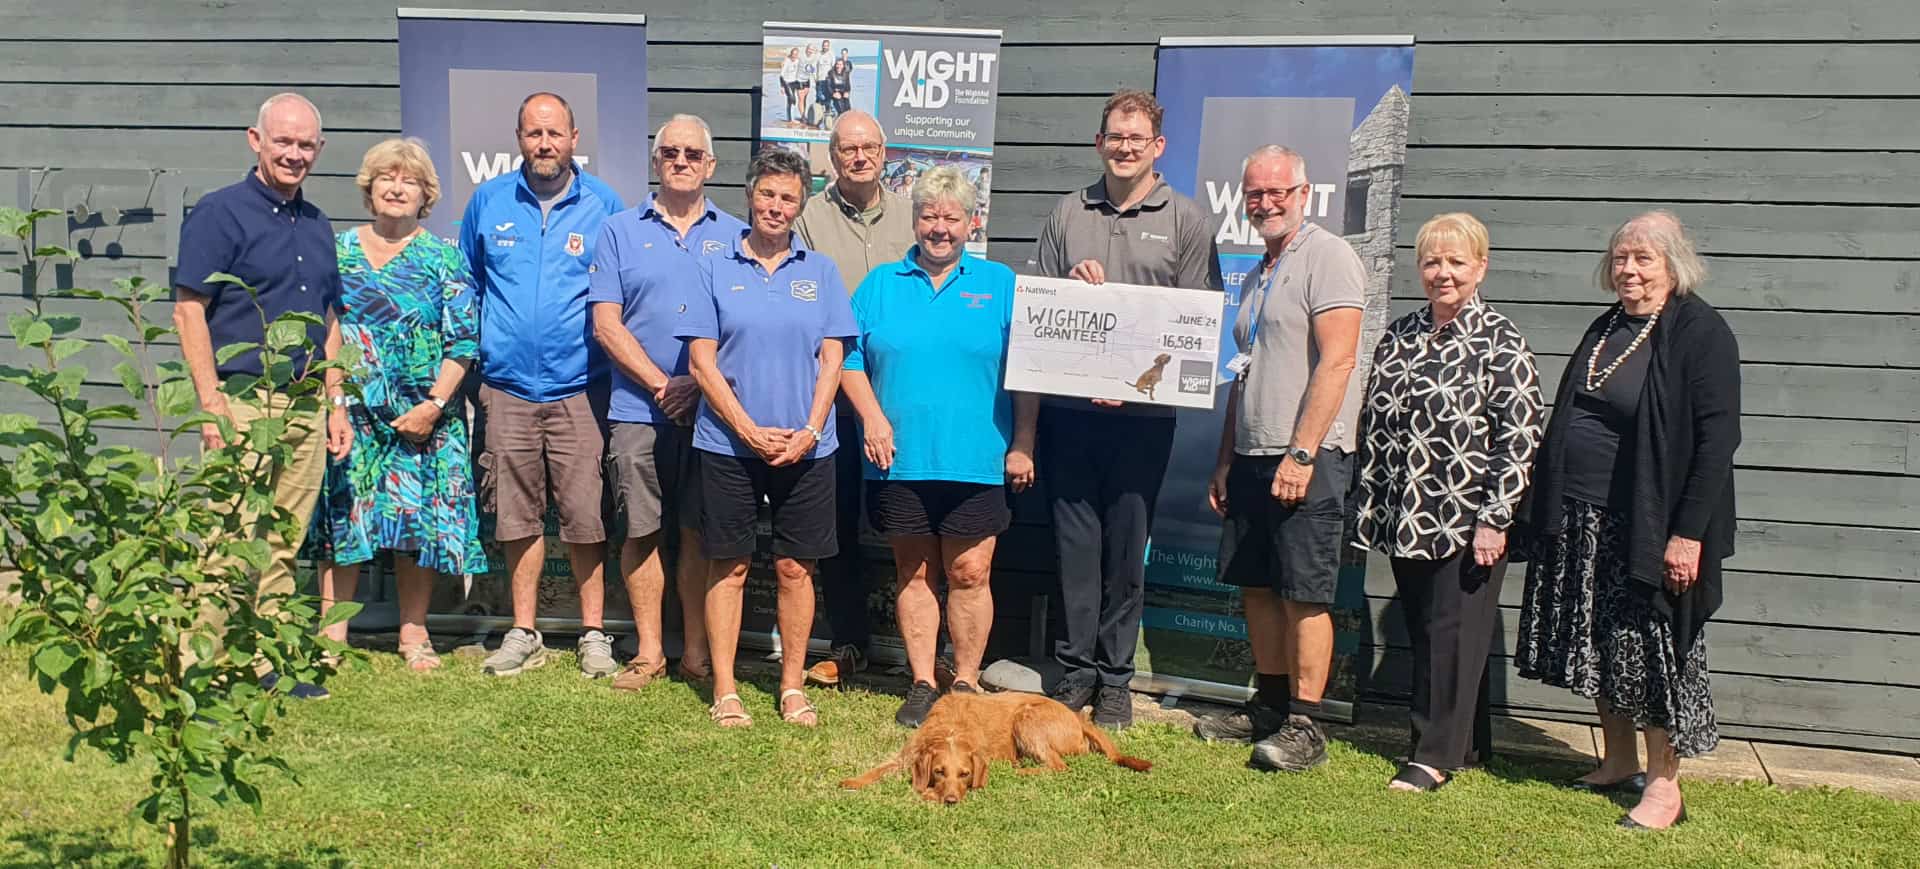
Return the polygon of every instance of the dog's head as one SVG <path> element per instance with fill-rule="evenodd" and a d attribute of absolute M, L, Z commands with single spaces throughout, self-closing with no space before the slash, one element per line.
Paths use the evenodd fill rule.
<path fill-rule="evenodd" d="M 1172 359 L 1171 355 L 1166 353 L 1161 353 L 1156 356 L 1155 363 L 1156 366 L 1163 366 L 1169 363 Z"/>
<path fill-rule="evenodd" d="M 985 787 L 988 779 L 988 763 L 984 754 L 968 739 L 956 735 L 932 743 L 915 758 L 912 771 L 912 786 L 924 799 L 952 805 L 962 800 L 971 789 Z"/>

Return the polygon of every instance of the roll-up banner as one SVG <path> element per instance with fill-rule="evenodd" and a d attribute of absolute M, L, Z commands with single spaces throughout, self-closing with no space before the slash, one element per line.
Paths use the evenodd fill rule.
<path fill-rule="evenodd" d="M 404 135 L 424 140 L 441 179 L 442 201 L 424 222 L 429 230 L 447 238 L 458 238 L 458 221 L 474 189 L 486 180 L 518 169 L 521 159 L 515 132 L 520 102 L 528 95 L 544 91 L 560 95 L 571 106 L 580 135 L 575 157 L 585 170 L 610 184 L 629 203 L 643 199 L 648 181 L 647 45 L 645 15 L 402 8 L 398 10 L 401 122 Z"/>
<path fill-rule="evenodd" d="M 517 171 L 522 161 L 516 135 L 519 105 L 529 95 L 544 91 L 560 95 L 571 108 L 579 135 L 575 158 L 583 169 L 610 184 L 627 203 L 642 201 L 648 190 L 647 38 L 644 15 L 482 10 L 400 8 L 397 13 L 402 134 L 424 141 L 440 178 L 442 199 L 424 223 L 428 230 L 451 240 L 459 237 L 459 221 L 475 188 L 494 177 Z M 437 583 L 431 611 L 439 627 L 504 625 L 512 609 L 504 554 L 493 538 L 493 516 L 481 515 L 481 531 L 492 570 L 461 583 Z M 579 625 L 579 601 L 567 546 L 556 537 L 556 516 L 547 514 L 547 548 L 539 594 L 540 627 L 570 630 Z M 610 568 L 606 585 L 606 612 L 624 618 L 629 608 L 619 574 Z M 366 629 L 376 629 L 389 607 L 369 606 Z M 475 444 L 485 437 L 476 418 Z"/>
<path fill-rule="evenodd" d="M 1373 344 L 1387 323 L 1399 196 L 1403 182 L 1414 52 L 1411 36 L 1268 38 L 1166 38 L 1157 52 L 1156 95 L 1165 108 L 1167 147 L 1157 166 L 1172 187 L 1196 199 L 1212 217 L 1227 291 L 1222 341 L 1229 347 L 1247 273 L 1257 267 L 1264 245 L 1243 214 L 1241 190 L 1242 161 L 1255 147 L 1270 143 L 1288 146 L 1305 156 L 1312 190 L 1308 219 L 1346 238 L 1368 267 L 1367 306 L 1358 378 L 1365 378 Z M 1214 465 L 1226 400 L 1222 393 L 1209 413 L 1183 411 L 1170 467 L 1158 506 L 1148 564 L 1137 687 L 1237 701 L 1246 696 L 1254 666 L 1237 590 L 1217 583 L 1221 522 L 1207 507 L 1206 485 Z M 1361 653 L 1372 637 L 1364 586 L 1364 553 L 1342 545 L 1343 566 L 1334 613 L 1337 631 L 1334 669 L 1327 693 L 1330 711 L 1351 710 L 1367 668 Z M 1217 380 L 1224 391 L 1231 380 L 1223 370 Z"/>
<path fill-rule="evenodd" d="M 818 192 L 834 181 L 827 143 L 836 118 L 849 111 L 867 112 L 878 120 L 887 142 L 882 184 L 905 195 L 920 174 L 937 165 L 957 166 L 977 187 L 979 205 L 967 247 L 975 255 L 985 252 L 1000 67 L 1001 30 L 765 22 L 759 75 L 761 87 L 760 132 L 761 146 L 789 148 L 807 157 L 814 172 L 813 189 Z"/>

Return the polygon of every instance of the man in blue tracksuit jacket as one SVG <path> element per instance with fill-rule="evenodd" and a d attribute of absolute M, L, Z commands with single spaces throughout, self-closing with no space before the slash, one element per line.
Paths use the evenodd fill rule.
<path fill-rule="evenodd" d="M 558 94 L 535 93 L 523 100 L 515 129 L 523 161 L 519 171 L 491 179 L 476 189 L 461 221 L 460 245 L 470 264 L 481 301 L 479 404 L 486 418 L 479 487 L 484 506 L 496 514 L 496 538 L 503 543 L 511 579 L 514 626 L 483 666 L 490 673 L 506 676 L 543 665 L 548 655 L 535 624 L 538 586 L 545 555 L 543 527 L 551 491 L 578 586 L 583 627 L 578 649 L 582 673 L 597 678 L 618 671 L 603 624 L 605 527 L 602 512 L 602 464 L 605 448 L 606 367 L 587 317 L 588 274 L 604 219 L 625 207 L 611 187 L 583 171 L 572 157 L 579 138 L 571 108 Z"/>

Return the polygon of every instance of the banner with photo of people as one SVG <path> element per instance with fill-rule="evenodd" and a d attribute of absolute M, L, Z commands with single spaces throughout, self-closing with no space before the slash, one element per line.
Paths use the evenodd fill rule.
<path fill-rule="evenodd" d="M 451 240 L 459 237 L 459 221 L 475 188 L 495 177 L 519 170 L 521 155 L 515 133 L 519 106 L 527 95 L 544 91 L 560 95 L 570 106 L 580 137 L 574 157 L 583 169 L 609 183 L 627 203 L 643 200 L 648 188 L 647 36 L 644 15 L 402 8 L 398 11 L 400 100 L 403 135 L 423 139 L 440 176 L 442 201 L 423 222 L 428 230 Z M 492 538 L 493 516 L 482 513 L 481 524 L 491 570 L 461 583 L 436 583 L 432 612 L 486 618 L 510 616 L 511 598 L 503 551 Z M 576 624 L 581 612 L 567 546 L 556 537 L 555 515 L 548 513 L 546 558 L 539 590 L 540 619 Z M 606 585 L 606 611 L 623 619 L 628 610 L 623 584 L 611 570 Z M 473 443 L 483 443 L 484 420 L 476 417 Z"/>
<path fill-rule="evenodd" d="M 849 111 L 867 112 L 877 120 L 887 140 L 882 184 L 904 195 L 922 173 L 937 165 L 957 166 L 977 186 L 979 206 L 967 249 L 979 255 L 985 251 L 1000 66 L 1000 30 L 765 22 L 759 75 L 762 92 L 759 136 L 762 147 L 785 147 L 806 156 L 814 172 L 813 190 L 818 192 L 834 181 L 828 143 L 834 121 Z"/>
<path fill-rule="evenodd" d="M 1365 379 L 1370 350 L 1387 323 L 1398 206 L 1404 171 L 1414 53 L 1412 37 L 1317 37 L 1283 38 L 1166 38 L 1157 53 L 1156 96 L 1164 106 L 1168 148 L 1157 166 L 1171 186 L 1196 200 L 1213 217 L 1226 290 L 1222 343 L 1229 348 L 1247 274 L 1257 267 L 1265 246 L 1244 215 L 1241 193 L 1242 159 L 1257 146 L 1270 143 L 1289 147 L 1305 156 L 1311 188 L 1307 218 L 1349 241 L 1369 269 L 1361 365 L 1352 376 Z M 1157 689 L 1234 700 L 1244 697 L 1254 669 L 1237 589 L 1217 583 L 1221 522 L 1208 507 L 1206 487 L 1215 463 L 1227 396 L 1220 394 L 1210 412 L 1183 411 L 1171 463 L 1157 508 L 1150 550 L 1139 662 L 1143 680 Z M 1355 658 L 1370 630 L 1364 587 L 1364 552 L 1345 546 L 1336 607 L 1336 655 L 1327 697 L 1335 709 L 1358 697 L 1366 667 Z M 1221 371 L 1219 390 L 1230 388 L 1230 376 Z"/>

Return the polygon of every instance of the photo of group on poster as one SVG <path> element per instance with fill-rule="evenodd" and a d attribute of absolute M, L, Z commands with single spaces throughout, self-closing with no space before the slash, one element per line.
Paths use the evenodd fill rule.
<path fill-rule="evenodd" d="M 866 39 L 841 39 L 809 36 L 768 36 L 762 47 L 762 92 L 766 99 L 765 116 L 767 126 L 778 126 L 793 135 L 824 140 L 838 116 L 855 109 L 874 113 L 877 104 L 878 42 Z"/>

